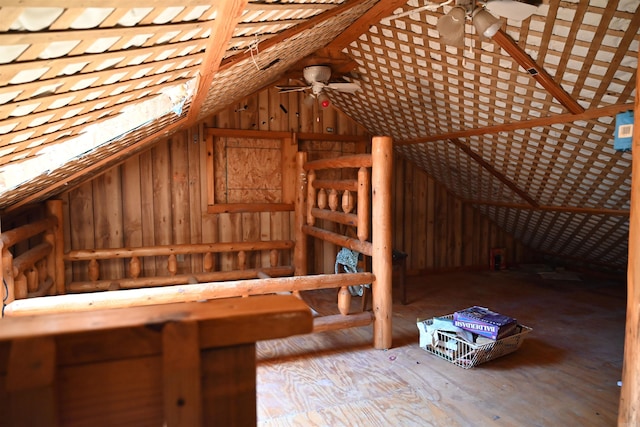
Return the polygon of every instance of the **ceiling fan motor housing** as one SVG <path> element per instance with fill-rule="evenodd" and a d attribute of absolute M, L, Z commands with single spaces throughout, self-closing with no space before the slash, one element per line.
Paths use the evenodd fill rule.
<path fill-rule="evenodd" d="M 321 83 L 328 83 L 331 76 L 331 69 L 329 66 L 321 65 L 315 66 L 308 66 L 303 69 L 303 76 L 306 82 L 311 85 L 318 82 Z"/>

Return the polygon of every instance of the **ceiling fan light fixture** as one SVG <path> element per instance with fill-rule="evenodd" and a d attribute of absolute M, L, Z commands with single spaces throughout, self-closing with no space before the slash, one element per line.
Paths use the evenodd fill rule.
<path fill-rule="evenodd" d="M 466 9 L 460 6 L 455 6 L 446 14 L 439 18 L 436 27 L 439 33 L 439 37 L 445 45 L 462 47 L 464 44 L 464 30 L 466 15 Z"/>
<path fill-rule="evenodd" d="M 491 39 L 498 31 L 502 25 L 502 21 L 497 18 L 483 8 L 478 8 L 473 11 L 472 16 L 474 26 L 481 38 Z"/>

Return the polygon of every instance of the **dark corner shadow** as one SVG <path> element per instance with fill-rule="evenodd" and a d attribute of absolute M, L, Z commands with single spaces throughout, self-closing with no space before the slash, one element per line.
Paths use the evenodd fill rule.
<path fill-rule="evenodd" d="M 552 345 L 543 340 L 535 338 L 529 338 L 524 340 L 520 348 L 514 352 L 484 363 L 477 366 L 481 368 L 496 370 L 507 370 L 520 368 L 530 366 L 543 366 L 557 364 L 561 362 L 565 357 L 566 350 Z"/>

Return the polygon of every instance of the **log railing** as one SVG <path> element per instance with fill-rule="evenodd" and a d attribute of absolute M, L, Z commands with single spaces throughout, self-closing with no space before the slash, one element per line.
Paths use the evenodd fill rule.
<path fill-rule="evenodd" d="M 231 242 L 194 244 L 185 244 L 130 248 L 109 248 L 71 251 L 64 255 L 65 262 L 82 263 L 87 265 L 89 281 L 73 281 L 67 286 L 70 292 L 79 292 L 139 288 L 182 284 L 247 279 L 263 277 L 274 277 L 293 275 L 293 267 L 279 265 L 281 251 L 290 250 L 295 246 L 292 240 L 280 240 L 278 241 Z M 117 279 L 100 279 L 100 260 L 128 259 L 128 277 Z M 141 259 L 147 257 L 166 257 L 167 270 L 164 275 L 149 277 L 142 277 Z M 178 274 L 178 257 L 182 255 L 191 255 L 202 256 L 203 271 Z M 215 254 L 235 254 L 237 268 L 229 271 L 215 271 Z M 269 266 L 258 268 L 248 268 L 247 261 L 250 252 L 269 251 Z"/>
<path fill-rule="evenodd" d="M 62 218 L 62 203 L 58 200 L 53 200 L 46 203 L 46 214 L 43 219 L 0 233 L 1 267 L 3 284 L 1 290 L 3 305 L 8 304 L 15 300 L 58 293 L 64 293 L 64 269 L 61 256 L 63 249 L 62 231 L 60 225 Z M 29 248 L 18 253 L 17 246 Z"/>
<path fill-rule="evenodd" d="M 5 300 L 4 314 L 14 316 L 170 303 L 255 295 L 329 288 L 339 289 L 339 315 L 318 317 L 314 320 L 314 331 L 367 325 L 373 322 L 374 348 L 385 349 L 391 347 L 391 284 L 392 262 L 391 237 L 391 199 L 392 141 L 387 137 L 374 137 L 371 154 L 307 162 L 305 153 L 298 153 L 295 222 L 295 244 L 291 241 L 245 242 L 194 244 L 132 248 L 109 248 L 71 251 L 63 255 L 62 204 L 59 200 L 47 203 L 49 215 L 46 219 L 2 234 L 2 272 L 8 294 L 2 296 Z M 371 258 L 372 272 L 367 273 L 307 275 L 307 236 L 324 240 L 359 252 Z M 373 314 L 368 312 L 347 315 L 350 302 L 348 286 L 372 283 Z M 101 277 L 100 265 L 103 260 L 128 259 L 128 272 L 125 278 Z M 145 257 L 166 257 L 167 272 L 153 277 L 142 277 L 141 259 Z M 353 180 L 330 180 L 316 179 L 317 170 L 357 168 L 357 178 Z M 201 255 L 203 272 L 178 273 L 178 255 Z M 65 263 L 85 263 L 89 280 L 71 282 L 65 286 Z M 29 239 L 38 234 L 43 234 L 42 242 L 14 260 L 9 249 L 20 240 Z M 215 271 L 214 254 L 235 254 L 237 269 L 229 271 Z M 247 268 L 247 254 L 252 251 L 269 251 L 269 267 Z M 353 236 L 321 228 L 316 220 L 329 221 L 356 230 Z M 280 252 L 293 249 L 293 266 L 279 266 Z M 109 289 L 111 292 L 86 292 Z M 67 290 L 78 293 L 63 295 Z M 25 298 L 38 295 L 48 295 L 43 297 Z"/>
<path fill-rule="evenodd" d="M 312 161 L 307 161 L 307 153 L 298 153 L 297 160 L 296 230 L 296 245 L 294 255 L 296 275 L 307 275 L 307 235 L 353 250 L 370 257 L 374 275 L 372 286 L 374 317 L 374 347 L 383 349 L 391 347 L 391 275 L 392 269 L 390 191 L 392 160 L 392 140 L 387 137 L 374 137 L 372 143 L 372 153 Z M 346 169 L 357 169 L 357 178 L 349 180 L 330 180 L 317 178 L 317 171 Z M 346 280 L 338 294 L 338 306 L 341 314 L 347 316 L 351 298 Z M 317 220 L 329 221 L 355 230 L 355 237 L 322 228 L 318 224 Z M 370 239 L 370 225 L 373 232 Z"/>

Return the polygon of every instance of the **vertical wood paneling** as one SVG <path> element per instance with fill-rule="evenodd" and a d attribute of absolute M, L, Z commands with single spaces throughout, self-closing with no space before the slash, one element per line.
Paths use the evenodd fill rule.
<path fill-rule="evenodd" d="M 155 244 L 160 245 L 166 245 L 171 244 L 172 234 L 172 221 L 171 198 L 171 186 L 170 157 L 169 142 L 166 140 L 157 144 L 152 151 L 153 153 L 153 196 L 154 222 Z M 161 275 L 168 275 L 167 265 L 167 261 L 166 257 L 156 257 L 156 274 Z"/>
<path fill-rule="evenodd" d="M 177 244 L 191 243 L 190 227 L 189 220 L 190 204 L 188 182 L 189 171 L 188 152 L 186 138 L 188 135 L 184 132 L 175 135 L 171 140 L 170 151 L 171 187 L 171 226 L 173 234 L 171 242 Z M 190 266 L 191 260 L 189 256 L 178 257 L 178 274 L 187 272 L 186 265 Z"/>
<path fill-rule="evenodd" d="M 129 159 L 122 165 L 66 194 L 67 210 L 68 248 L 83 249 L 115 244 L 107 235 L 120 235 L 120 245 L 139 246 L 226 241 L 285 239 L 293 238 L 293 212 L 270 212 L 251 214 L 227 213 L 207 214 L 209 183 L 208 166 L 213 164 L 213 154 L 204 137 L 203 125 L 227 128 L 306 132 L 323 132 L 346 135 L 363 134 L 364 130 L 347 117 L 331 108 L 325 109 L 304 103 L 305 95 L 296 92 L 281 94 L 272 88 L 240 101 L 208 118 L 201 124 L 157 143 L 149 150 Z M 507 257 L 512 263 L 521 260 L 528 253 L 512 236 L 508 236 L 473 208 L 452 197 L 443 187 L 411 163 L 396 154 L 394 167 L 393 248 L 408 253 L 407 266 L 410 273 L 430 270 L 463 267 L 488 267 L 488 249 L 494 245 L 507 248 Z M 299 149 L 312 153 L 311 159 L 365 151 L 367 146 L 354 143 L 320 142 L 292 142 L 283 149 L 283 165 Z M 316 240 L 309 248 L 313 273 L 332 272 L 338 248 Z M 145 275 L 167 274 L 166 257 L 141 259 Z M 295 171 L 284 169 L 282 195 L 284 203 L 293 197 Z M 237 254 L 218 256 L 215 268 L 222 271 L 237 268 Z M 247 267 L 269 265 L 269 253 L 248 256 Z M 182 270 L 202 271 L 202 257 L 193 257 L 180 264 Z M 86 266 L 73 271 L 74 280 L 87 280 Z M 282 266 L 291 263 L 291 255 L 283 250 L 279 261 Z M 94 232 L 102 238 L 94 241 Z M 342 174 L 337 179 L 348 178 Z"/>
<path fill-rule="evenodd" d="M 153 189 L 154 185 L 153 174 L 153 152 L 151 150 L 143 153 L 139 156 L 140 170 L 140 192 L 142 239 L 142 246 L 151 246 L 156 244 L 154 200 L 154 193 Z M 142 270 L 144 275 L 150 276 L 154 276 L 156 272 L 156 266 L 155 259 L 151 258 L 142 258 Z"/>
<path fill-rule="evenodd" d="M 427 183 L 420 174 L 413 174 L 414 183 L 413 186 L 416 193 L 415 201 L 413 204 L 413 217 L 416 219 L 413 223 L 413 240 L 412 251 L 414 255 L 414 261 L 423 265 L 427 263 L 428 250 L 426 251 L 428 238 L 426 216 L 428 201 L 430 197 L 427 193 Z"/>
<path fill-rule="evenodd" d="M 124 233 L 123 239 L 125 247 L 138 247 L 143 246 L 142 233 L 142 211 L 141 200 L 140 167 L 139 157 L 137 156 L 125 162 L 122 166 L 122 185 Z"/>
<path fill-rule="evenodd" d="M 416 171 L 416 175 L 427 181 L 427 199 L 426 197 L 427 209 L 426 218 L 421 220 L 426 220 L 426 262 L 424 265 L 428 268 L 433 268 L 435 265 L 436 238 L 435 233 L 435 211 L 436 203 L 435 199 L 436 195 L 435 186 L 435 182 L 424 174 Z"/>
<path fill-rule="evenodd" d="M 115 248 L 123 246 L 123 218 L 121 176 L 120 168 L 113 168 L 96 178 L 93 182 L 95 243 L 97 247 Z M 124 261 L 119 259 L 114 260 L 106 260 L 100 261 L 100 278 L 105 279 L 113 279 L 122 278 L 124 274 Z"/>
<path fill-rule="evenodd" d="M 447 190 L 411 163 L 396 154 L 396 190 L 394 207 L 394 248 L 408 253 L 407 266 L 410 273 L 425 272 L 433 269 L 444 270 L 468 267 L 475 268 L 488 268 L 489 249 L 493 247 L 505 247 L 507 251 L 507 258 L 510 263 L 526 260 L 528 253 L 514 237 L 508 235 L 471 206 L 464 204 L 447 192 Z M 399 180 L 405 180 L 401 188 L 398 184 Z M 402 196 L 398 196 L 398 191 L 402 191 Z"/>
<path fill-rule="evenodd" d="M 203 229 L 202 211 L 197 208 L 201 206 L 201 195 L 200 176 L 206 176 L 206 168 L 202 170 L 200 160 L 201 152 L 200 147 L 205 144 L 199 126 L 188 129 L 187 136 L 188 166 L 188 177 L 189 205 L 188 209 L 189 221 L 189 231 L 190 235 L 189 242 L 194 243 L 203 243 L 202 229 Z M 203 272 L 202 260 L 202 256 L 193 256 L 191 259 L 191 271 L 196 272 Z M 207 157 L 205 152 L 205 159 Z"/>

